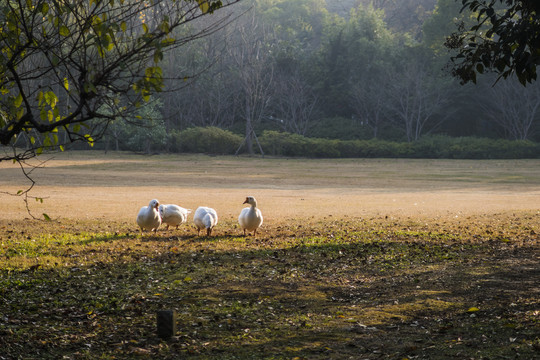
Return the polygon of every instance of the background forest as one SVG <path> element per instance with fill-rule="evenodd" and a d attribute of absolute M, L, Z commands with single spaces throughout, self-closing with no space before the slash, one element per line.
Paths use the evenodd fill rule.
<path fill-rule="evenodd" d="M 106 134 L 96 147 L 108 150 L 129 150 L 151 153 L 160 151 L 225 153 L 262 152 L 275 155 L 328 157 L 385 156 L 421 157 L 539 157 L 539 125 L 540 85 L 536 83 L 523 87 L 516 79 L 496 80 L 496 76 L 482 75 L 476 85 L 462 85 L 449 74 L 448 65 L 451 54 L 444 44 L 446 37 L 456 30 L 458 23 L 470 21 L 475 14 L 460 13 L 460 1 L 448 0 L 246 0 L 212 16 L 223 16 L 232 11 L 236 17 L 224 29 L 167 53 L 162 65 L 166 88 L 129 119 L 119 119 L 106 129 Z"/>

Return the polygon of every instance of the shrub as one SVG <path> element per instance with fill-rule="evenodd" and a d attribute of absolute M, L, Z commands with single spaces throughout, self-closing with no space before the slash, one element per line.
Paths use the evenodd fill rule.
<path fill-rule="evenodd" d="M 210 153 L 211 154 L 234 154 L 243 141 L 243 137 L 226 130 L 215 127 L 195 127 L 180 131 L 172 131 L 170 134 L 169 145 L 169 149 L 174 152 Z"/>
<path fill-rule="evenodd" d="M 462 159 L 504 159 L 527 158 L 536 158 L 540 156 L 540 144 L 529 141 L 519 141 L 500 139 L 494 139 L 470 137 L 464 137 L 454 138 L 440 135 L 426 137 L 413 144 L 415 157 L 449 158 Z"/>
<path fill-rule="evenodd" d="M 427 136 L 423 137 L 419 140 L 417 142 L 411 143 L 411 157 L 420 158 L 447 158 L 451 147 L 455 143 L 455 139 L 447 136 Z"/>
<path fill-rule="evenodd" d="M 467 159 L 493 159 L 536 158 L 540 157 L 540 144 L 529 141 L 512 141 L 508 140 L 467 137 L 455 138 L 441 135 L 427 136 L 416 142 L 398 142 L 375 139 L 367 140 L 335 140 L 319 138 L 308 138 L 300 135 L 270 130 L 265 130 L 259 138 L 262 148 L 266 154 L 276 156 L 326 158 L 444 158 Z M 172 152 L 198 152 L 218 154 L 234 154 L 242 142 L 243 137 L 226 130 L 213 127 L 207 128 L 191 128 L 180 132 L 176 131 L 172 132 L 169 137 L 169 147 Z"/>
<path fill-rule="evenodd" d="M 306 156 L 310 157 L 323 158 L 337 158 L 342 156 L 339 150 L 338 145 L 340 141 L 339 140 L 319 139 L 310 139 L 308 142 L 308 151 Z"/>

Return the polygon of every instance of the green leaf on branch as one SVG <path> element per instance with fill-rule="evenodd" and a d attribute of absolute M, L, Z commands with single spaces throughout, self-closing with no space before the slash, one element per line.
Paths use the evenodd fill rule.
<path fill-rule="evenodd" d="M 160 23 L 159 28 L 162 32 L 167 33 L 171 32 L 170 31 L 170 27 L 167 19 L 166 19 Z"/>
<path fill-rule="evenodd" d="M 53 91 L 48 91 L 44 94 L 44 98 L 47 104 L 53 109 L 55 108 L 58 101 L 58 97 L 56 95 Z"/>
<path fill-rule="evenodd" d="M 45 111 L 45 108 L 41 108 L 40 111 L 40 117 L 42 121 L 46 121 L 48 117 L 48 113 L 46 109 Z"/>
<path fill-rule="evenodd" d="M 21 106 L 23 99 L 22 95 L 20 92 L 17 97 L 15 99 L 13 103 L 16 108 L 19 108 Z"/>
<path fill-rule="evenodd" d="M 162 59 L 163 61 L 163 54 L 161 50 L 156 50 L 154 53 L 154 62 L 157 63 L 161 61 Z"/>
<path fill-rule="evenodd" d="M 85 134 L 84 137 L 87 143 L 92 147 L 94 146 L 94 140 L 89 134 Z"/>
<path fill-rule="evenodd" d="M 210 6 L 207 0 L 198 0 L 199 6 L 199 7 L 204 14 L 206 14 L 209 10 Z"/>
<path fill-rule="evenodd" d="M 22 108 L 19 108 L 16 114 L 16 116 L 18 120 L 22 118 L 24 114 L 25 111 L 24 108 L 20 107 Z"/>
<path fill-rule="evenodd" d="M 61 25 L 59 29 L 59 34 L 62 36 L 66 37 L 70 35 L 70 32 L 66 25 Z"/>
<path fill-rule="evenodd" d="M 47 2 L 43 2 L 39 5 L 41 5 L 41 9 L 40 10 L 43 16 L 45 16 L 47 15 L 49 10 L 49 6 Z"/>

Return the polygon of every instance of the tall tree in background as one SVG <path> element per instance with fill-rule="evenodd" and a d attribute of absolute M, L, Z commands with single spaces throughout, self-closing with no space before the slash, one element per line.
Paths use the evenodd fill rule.
<path fill-rule="evenodd" d="M 385 14 L 385 21 L 394 32 L 403 33 L 408 33 L 410 37 L 420 42 L 422 35 L 422 25 L 429 17 L 437 0 L 364 0 L 364 2 L 371 2 L 378 9 L 383 9 Z"/>
<path fill-rule="evenodd" d="M 315 92 L 314 87 L 307 74 L 312 70 L 309 68 L 315 53 L 320 45 L 324 24 L 328 16 L 324 0 L 286 0 L 274 1 L 262 0 L 260 4 L 260 12 L 263 21 L 269 25 L 273 33 L 272 38 L 274 42 L 271 46 L 274 74 L 271 94 L 272 98 L 267 119 L 275 119 L 284 131 L 305 135 L 311 125 L 318 116 L 319 97 Z"/>
<path fill-rule="evenodd" d="M 21 133 L 28 136 L 30 147 L 22 150 L 14 147 L 0 155 L 0 161 L 10 159 L 21 161 L 33 157 L 47 147 L 62 144 L 57 132 L 62 131 L 68 141 L 84 140 L 91 143 L 102 135 L 109 122 L 125 114 L 150 98 L 151 94 L 162 90 L 163 78 L 160 63 L 166 50 L 183 45 L 220 29 L 227 19 L 210 20 L 201 30 L 175 37 L 175 31 L 224 6 L 235 3 L 240 0 L 176 0 L 137 1 L 133 0 L 92 0 L 88 1 L 44 0 L 9 0 L 0 4 L 0 111 L 0 145 L 11 145 Z"/>
<path fill-rule="evenodd" d="M 432 15 L 422 24 L 423 40 L 423 44 L 431 49 L 446 62 L 448 61 L 448 49 L 444 45 L 448 36 L 456 31 L 460 25 L 465 26 L 472 26 L 474 22 L 470 15 L 470 12 L 460 12 L 462 6 L 460 2 L 456 0 L 438 0 Z"/>
<path fill-rule="evenodd" d="M 389 99 L 389 110 L 394 114 L 393 118 L 397 125 L 402 128 L 409 142 L 418 140 L 423 135 L 432 131 L 438 127 L 447 119 L 450 113 L 442 111 L 450 96 L 450 87 L 447 79 L 441 77 L 440 71 L 434 71 L 428 58 L 420 49 L 410 52 L 404 51 L 401 63 L 387 74 L 389 86 L 385 90 Z"/>
<path fill-rule="evenodd" d="M 537 79 L 536 67 L 540 64 L 540 2 L 533 0 L 461 0 L 463 6 L 462 11 L 471 11 L 477 14 L 476 23 L 471 27 L 464 25 L 448 39 L 446 46 L 459 52 L 452 58 L 453 64 L 453 74 L 460 79 L 462 83 L 471 82 L 475 83 L 477 74 L 481 74 L 488 71 L 494 71 L 502 78 L 506 78 L 513 74 L 524 85 Z"/>
<path fill-rule="evenodd" d="M 273 96 L 274 107 L 276 110 L 278 121 L 284 121 L 283 126 L 286 131 L 302 135 L 306 135 L 310 125 L 314 120 L 318 99 L 312 88 L 305 81 L 298 72 L 294 73 L 282 73 L 275 77 L 273 89 L 274 89 Z"/>
<path fill-rule="evenodd" d="M 507 138 L 515 140 L 526 140 L 530 138 L 540 120 L 540 85 L 536 82 L 524 88 L 515 77 L 510 77 L 499 81 L 493 86 L 489 86 L 484 93 L 486 98 L 482 103 L 482 107 L 489 119 L 499 125 L 503 130 Z"/>
<path fill-rule="evenodd" d="M 239 113 L 245 121 L 245 144 L 249 154 L 254 154 L 253 141 L 258 141 L 255 134 L 254 125 L 262 119 L 270 103 L 271 97 L 271 87 L 273 79 L 273 69 L 270 54 L 270 30 L 258 19 L 256 11 L 252 11 L 235 24 L 238 43 L 230 45 L 231 56 L 235 65 L 235 76 L 238 80 L 241 96 L 242 107 Z"/>
<path fill-rule="evenodd" d="M 208 36 L 189 43 L 185 46 L 173 49 L 165 54 L 162 67 L 164 76 L 164 91 L 158 94 L 164 105 L 162 111 L 168 131 L 175 130 L 182 130 L 194 126 L 208 126 L 227 127 L 232 125 L 237 114 L 238 109 L 237 98 L 238 93 L 236 84 L 231 79 L 230 72 L 233 67 L 227 49 L 231 43 L 233 25 L 231 24 Z M 227 18 L 233 17 L 240 17 L 246 12 L 241 3 L 236 6 L 221 10 L 212 16 L 213 19 L 217 17 Z M 207 25 L 202 22 L 197 22 L 190 31 L 199 31 Z M 179 82 L 178 75 L 185 77 Z"/>
<path fill-rule="evenodd" d="M 370 127 L 373 138 L 378 138 L 387 118 L 389 102 L 386 92 L 387 87 L 392 85 L 392 82 L 386 83 L 388 79 L 385 75 L 394 61 L 397 36 L 388 30 L 383 20 L 384 15 L 382 11 L 369 7 L 359 7 L 351 11 L 349 20 L 344 32 L 351 53 L 347 62 L 349 71 L 347 75 L 348 90 L 344 97 L 354 118 L 358 119 L 358 125 Z"/>
<path fill-rule="evenodd" d="M 350 96 L 351 88 L 363 83 L 367 78 L 366 74 L 376 74 L 384 67 L 391 55 L 395 39 L 392 33 L 387 29 L 383 19 L 384 13 L 369 6 L 361 6 L 351 10 L 349 20 L 345 21 L 335 18 L 327 22 L 327 28 L 319 56 L 319 79 L 317 85 L 321 100 L 327 115 L 334 116 L 350 117 L 353 112 L 350 105 Z"/>
<path fill-rule="evenodd" d="M 373 138 L 378 138 L 381 130 L 386 121 L 389 110 L 388 105 L 387 88 L 391 83 L 386 84 L 382 82 L 390 79 L 383 77 L 376 79 L 372 78 L 352 86 L 350 97 L 351 108 L 353 109 L 355 117 L 360 120 L 360 124 L 370 127 Z"/>

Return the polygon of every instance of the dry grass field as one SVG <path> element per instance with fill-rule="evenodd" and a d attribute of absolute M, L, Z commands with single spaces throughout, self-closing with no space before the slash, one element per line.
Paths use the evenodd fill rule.
<path fill-rule="evenodd" d="M 95 219 L 103 218 L 132 222 L 140 206 L 147 205 L 150 199 L 157 198 L 163 203 L 177 203 L 191 209 L 205 204 L 216 208 L 223 219 L 235 219 L 245 196 L 251 194 L 257 198 L 269 221 L 278 222 L 291 218 L 361 217 L 386 216 L 424 218 L 460 219 L 465 216 L 540 209 L 540 160 L 506 160 L 500 161 L 353 159 L 339 160 L 273 159 L 195 156 L 158 156 L 148 157 L 126 154 L 104 154 L 96 152 L 68 152 L 52 157 L 31 174 L 38 184 L 30 195 L 45 198 L 44 202 L 31 204 L 32 211 L 39 216 L 43 212 L 58 220 Z M 4 192 L 15 193 L 28 183 L 16 165 L 1 163 L 0 168 L 0 187 Z M 0 219 L 7 220 L 27 217 L 24 204 L 19 198 L 2 193 Z"/>
<path fill-rule="evenodd" d="M 539 266 L 540 202 L 540 160 L 517 160 L 499 161 L 356 159 L 330 160 L 218 157 L 199 155 L 167 155 L 143 156 L 124 153 L 71 152 L 42 157 L 31 175 L 37 183 L 30 195 L 44 200 L 28 199 L 32 215 L 40 219 L 45 212 L 53 221 L 33 220 L 17 192 L 29 185 L 16 164 L 0 164 L 0 359 L 127 359 L 131 358 L 258 359 L 529 359 L 540 356 L 540 270 Z M 221 219 L 212 238 L 198 237 L 192 226 L 140 236 L 135 222 L 136 212 L 153 198 L 194 209 L 201 204 L 216 208 Z M 235 221 L 247 194 L 256 197 L 266 220 L 257 238 L 242 236 Z M 179 329 L 173 338 L 161 341 L 156 335 L 155 315 L 160 308 L 176 310 Z"/>

